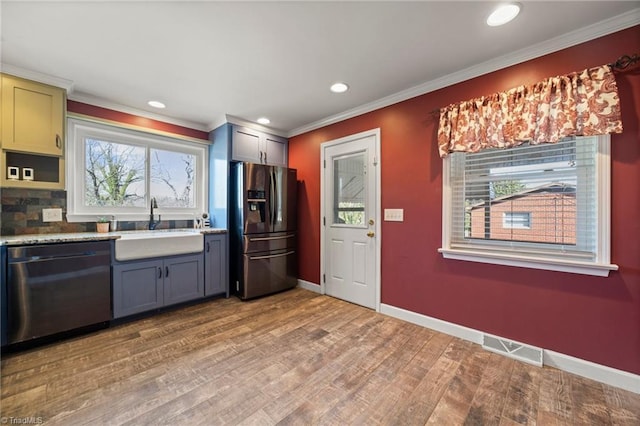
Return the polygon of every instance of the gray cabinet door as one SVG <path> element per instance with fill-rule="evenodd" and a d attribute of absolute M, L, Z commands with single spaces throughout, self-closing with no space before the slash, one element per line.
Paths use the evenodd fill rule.
<path fill-rule="evenodd" d="M 113 314 L 114 318 L 118 318 L 162 307 L 164 303 L 163 282 L 163 262 L 160 260 L 154 260 L 125 264 L 113 265 Z"/>
<path fill-rule="evenodd" d="M 172 258 L 164 260 L 164 302 L 165 306 L 204 297 L 204 279 L 203 256 L 201 255 L 189 255 Z"/>
<path fill-rule="evenodd" d="M 265 135 L 264 142 L 265 164 L 287 167 L 288 159 L 287 152 L 288 154 L 288 143 L 287 139 L 269 135 Z"/>
<path fill-rule="evenodd" d="M 233 126 L 232 139 L 232 159 L 236 161 L 241 161 L 257 163 L 262 163 L 263 154 L 261 144 L 261 136 L 259 132 L 244 128 L 243 127 Z"/>
<path fill-rule="evenodd" d="M 228 297 L 229 293 L 227 254 L 227 235 L 207 235 L 205 238 L 205 296 L 224 294 Z"/>

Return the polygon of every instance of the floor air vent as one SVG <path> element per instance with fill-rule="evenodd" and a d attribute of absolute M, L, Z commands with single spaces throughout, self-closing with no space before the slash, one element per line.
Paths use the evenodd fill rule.
<path fill-rule="evenodd" d="M 483 338 L 483 348 L 490 351 L 494 352 L 528 363 L 539 366 L 543 366 L 543 349 L 510 340 L 490 335 L 484 333 Z"/>

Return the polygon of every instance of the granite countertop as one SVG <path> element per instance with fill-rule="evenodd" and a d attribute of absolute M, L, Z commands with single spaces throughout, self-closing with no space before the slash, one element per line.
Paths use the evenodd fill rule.
<path fill-rule="evenodd" d="M 54 243 L 74 242 L 83 241 L 91 241 L 114 240 L 120 238 L 122 234 L 152 232 L 156 233 L 163 232 L 171 232 L 182 231 L 182 229 L 161 229 L 163 230 L 146 231 L 148 230 L 126 231 L 120 231 L 104 233 L 91 232 L 77 233 L 43 234 L 31 234 L 12 236 L 4 236 L 0 237 L 0 245 L 5 245 L 9 246 Z M 193 229 L 183 229 L 186 231 L 199 232 L 203 234 L 220 234 L 227 233 L 227 230 L 222 228 L 215 228 Z"/>

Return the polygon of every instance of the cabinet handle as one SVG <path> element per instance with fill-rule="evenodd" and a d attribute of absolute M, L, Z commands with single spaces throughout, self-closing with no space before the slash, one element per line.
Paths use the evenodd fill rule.
<path fill-rule="evenodd" d="M 158 271 L 159 273 L 158 278 L 162 278 L 162 268 L 160 267 L 158 267 Z"/>
<path fill-rule="evenodd" d="M 61 140 L 61 138 L 59 134 L 56 134 L 56 147 L 59 149 L 61 149 L 62 145 Z"/>
<path fill-rule="evenodd" d="M 165 268 L 165 277 L 169 277 L 169 269 L 167 265 Z"/>
<path fill-rule="evenodd" d="M 267 153 L 265 150 L 264 155 L 264 161 L 266 165 L 267 162 Z"/>
<path fill-rule="evenodd" d="M 262 164 L 263 156 L 263 151 L 260 151 L 260 161 Z"/>
<path fill-rule="evenodd" d="M 206 252 L 209 253 L 210 251 L 210 244 L 208 241 L 206 244 Z"/>

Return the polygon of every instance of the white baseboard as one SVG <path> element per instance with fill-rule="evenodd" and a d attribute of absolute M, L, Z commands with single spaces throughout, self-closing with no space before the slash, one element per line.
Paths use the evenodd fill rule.
<path fill-rule="evenodd" d="M 609 385 L 640 394 L 640 375 L 638 375 L 552 351 L 543 349 L 543 363 L 561 370 Z M 380 313 L 456 337 L 482 345 L 484 332 L 459 325 L 385 304 L 381 304 Z"/>
<path fill-rule="evenodd" d="M 543 360 L 544 364 L 557 368 L 561 370 L 581 376 L 636 393 L 640 395 L 640 376 L 635 374 L 598 364 L 578 358 L 549 350 L 544 350 L 544 356 Z"/>
<path fill-rule="evenodd" d="M 298 286 L 304 289 L 318 293 L 321 293 L 321 285 L 317 284 L 307 281 L 299 279 L 298 280 Z"/>
<path fill-rule="evenodd" d="M 381 304 L 380 313 L 394 317 L 418 325 L 466 340 L 482 345 L 483 340 L 483 333 L 479 331 L 441 320 L 389 305 Z"/>

